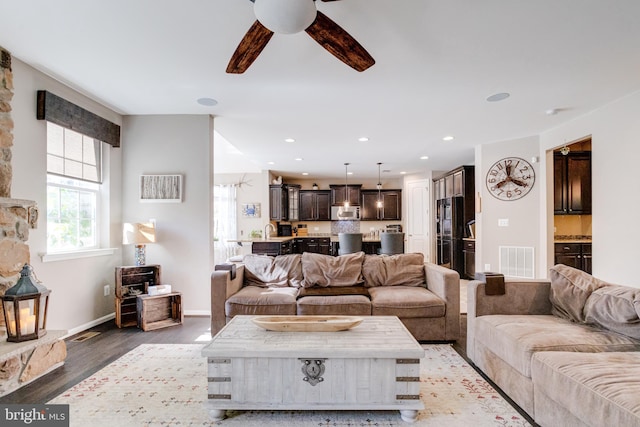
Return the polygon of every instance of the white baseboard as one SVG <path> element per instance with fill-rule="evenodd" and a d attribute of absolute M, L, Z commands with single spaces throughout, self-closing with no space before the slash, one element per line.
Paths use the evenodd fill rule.
<path fill-rule="evenodd" d="M 209 317 L 211 314 L 211 312 L 207 310 L 185 310 L 184 313 L 185 316 L 205 316 Z"/>
<path fill-rule="evenodd" d="M 84 324 L 72 329 L 68 330 L 68 333 L 62 338 L 65 339 L 71 336 L 86 330 L 103 323 L 107 321 L 115 318 L 115 313 L 112 313 Z"/>

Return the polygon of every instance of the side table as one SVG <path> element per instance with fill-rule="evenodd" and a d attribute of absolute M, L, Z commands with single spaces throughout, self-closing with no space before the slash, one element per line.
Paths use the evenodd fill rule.
<path fill-rule="evenodd" d="M 181 292 L 172 292 L 167 294 L 153 295 L 144 294 L 137 296 L 137 304 L 138 326 L 144 331 L 148 331 L 182 324 L 184 318 L 182 309 Z"/>

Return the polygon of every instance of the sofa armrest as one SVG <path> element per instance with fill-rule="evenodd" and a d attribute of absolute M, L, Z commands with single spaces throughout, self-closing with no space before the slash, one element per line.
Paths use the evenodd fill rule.
<path fill-rule="evenodd" d="M 213 336 L 226 325 L 225 303 L 228 298 L 239 291 L 242 288 L 244 279 L 244 265 L 238 264 L 236 270 L 236 276 L 234 280 L 230 280 L 231 272 L 226 270 L 218 270 L 213 272 L 211 276 L 211 336 Z"/>
<path fill-rule="evenodd" d="M 425 265 L 426 283 L 429 290 L 444 300 L 446 305 L 445 310 L 445 332 L 446 340 L 454 341 L 459 339 L 460 335 L 460 276 L 456 271 L 428 262 Z"/>
<path fill-rule="evenodd" d="M 505 293 L 501 295 L 485 295 L 485 283 L 477 280 L 470 281 L 467 285 L 467 356 L 474 361 L 475 351 L 475 319 L 480 316 L 497 314 L 508 315 L 551 315 L 550 288 L 550 280 L 509 279 L 505 277 Z"/>

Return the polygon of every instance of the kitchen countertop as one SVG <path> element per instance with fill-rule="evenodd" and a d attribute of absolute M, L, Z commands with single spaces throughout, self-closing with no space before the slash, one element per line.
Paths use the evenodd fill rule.
<path fill-rule="evenodd" d="M 297 238 L 303 238 L 307 239 L 316 238 L 330 238 L 331 242 L 338 242 L 338 236 L 322 235 L 324 236 L 272 236 L 265 240 L 258 238 L 251 239 L 247 240 L 237 240 L 243 242 L 264 242 L 279 243 L 283 242 L 290 241 Z M 374 238 L 364 237 L 362 242 L 380 242 L 380 238 Z M 228 240 L 229 242 L 233 242 L 235 240 Z"/>
<path fill-rule="evenodd" d="M 588 235 L 555 235 L 554 238 L 554 243 L 592 243 L 592 237 Z"/>

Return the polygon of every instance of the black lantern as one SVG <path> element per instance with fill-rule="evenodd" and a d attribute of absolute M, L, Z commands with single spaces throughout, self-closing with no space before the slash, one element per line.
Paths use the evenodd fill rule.
<path fill-rule="evenodd" d="M 12 342 L 20 342 L 40 338 L 46 334 L 46 321 L 48 306 L 48 302 L 50 291 L 39 283 L 35 283 L 32 280 L 33 271 L 31 265 L 25 264 L 21 272 L 21 277 L 15 285 L 7 290 L 5 294 L 1 297 L 3 305 L 7 334 L 7 341 Z"/>

